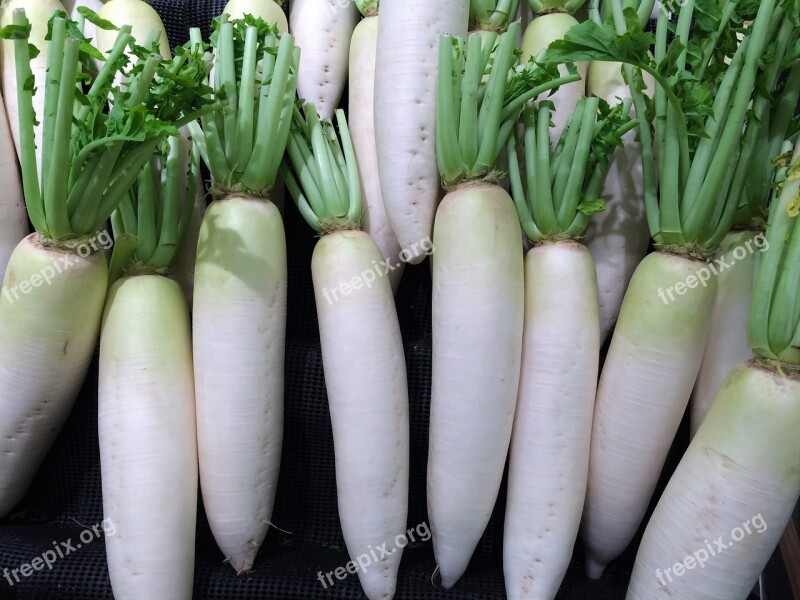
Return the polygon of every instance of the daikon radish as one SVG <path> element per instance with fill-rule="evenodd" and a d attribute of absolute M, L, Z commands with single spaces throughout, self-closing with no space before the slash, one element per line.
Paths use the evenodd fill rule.
<path fill-rule="evenodd" d="M 558 72 L 537 67 L 519 68 L 514 51 L 519 25 L 513 22 L 505 33 L 471 33 L 467 41 L 449 36 L 441 36 L 436 130 L 437 164 L 445 187 L 450 190 L 437 210 L 433 236 L 432 281 L 433 354 L 428 474 L 428 508 L 435 555 L 445 589 L 453 586 L 462 576 L 488 522 L 498 494 L 510 440 L 520 374 L 524 304 L 524 273 L 520 226 L 511 197 L 496 182 L 496 162 L 514 128 L 521 109 L 527 101 L 564 83 L 576 80 L 577 75 L 558 79 Z M 483 77 L 491 56 L 493 60 L 489 77 Z"/>
<path fill-rule="evenodd" d="M 382 260 L 378 246 L 368 234 L 359 231 L 362 197 L 356 158 L 342 110 L 337 110 L 338 139 L 330 121 L 320 121 L 312 104 L 305 105 L 305 118 L 296 117 L 289 146 L 292 170 L 283 170 L 287 186 L 308 224 L 322 235 L 314 250 L 311 267 L 319 322 L 321 349 L 333 431 L 339 515 L 346 546 L 365 593 L 370 600 L 390 600 L 394 595 L 403 546 L 396 541 L 405 533 L 408 505 L 409 447 L 409 408 L 403 345 L 390 283 L 375 266 Z M 365 565 L 355 562 L 372 551 L 378 559 Z"/>
<path fill-rule="evenodd" d="M 250 571 L 271 521 L 282 448 L 287 274 L 285 236 L 279 211 L 269 200 L 289 134 L 300 52 L 290 34 L 280 34 L 273 26 L 252 17 L 231 22 L 224 13 L 216 23 L 214 87 L 216 96 L 227 98 L 228 105 L 201 119 L 202 126 L 190 125 L 190 133 L 211 173 L 213 201 L 205 213 L 199 235 L 193 297 L 193 339 L 200 480 L 204 506 L 215 541 L 238 574 Z M 192 30 L 192 39 L 199 39 L 199 30 Z M 259 60 L 261 75 L 256 77 Z"/>
<path fill-rule="evenodd" d="M 190 55 L 170 73 L 161 56 L 141 52 L 142 69 L 134 73 L 126 89 L 114 89 L 115 105 L 106 113 L 106 102 L 125 61 L 123 52 L 131 40 L 130 27 L 123 27 L 111 54 L 87 93 L 76 84 L 82 79 L 80 64 L 101 55 L 73 32 L 78 30 L 60 17 L 53 20 L 48 64 L 53 76 L 48 78 L 45 93 L 48 105 L 56 107 L 44 115 L 43 178 L 40 186 L 35 149 L 32 89 L 21 84 L 32 77 L 28 41 L 21 35 L 14 42 L 16 64 L 22 177 L 28 213 L 37 231 L 22 241 L 12 255 L 3 284 L 0 311 L 0 434 L 6 442 L 0 457 L 0 514 L 6 515 L 23 496 L 74 403 L 95 349 L 107 284 L 107 266 L 101 251 L 110 247 L 110 238 L 102 228 L 162 139 L 175 133 L 184 120 L 194 120 L 204 105 L 204 63 L 199 56 Z M 28 23 L 23 10 L 13 11 L 14 33 L 27 30 Z M 118 131 L 126 131 L 130 136 L 120 139 Z"/>

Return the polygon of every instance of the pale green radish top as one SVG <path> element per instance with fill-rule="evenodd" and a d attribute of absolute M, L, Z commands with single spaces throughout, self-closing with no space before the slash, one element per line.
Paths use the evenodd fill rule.
<path fill-rule="evenodd" d="M 749 340 L 754 353 L 761 358 L 800 367 L 800 260 L 800 143 L 796 143 L 793 155 L 785 179 L 776 189 L 771 203 L 764 247 L 757 263 L 749 325 Z"/>
<path fill-rule="evenodd" d="M 637 126 L 639 122 L 628 117 L 632 101 L 628 99 L 613 108 L 594 95 L 579 101 L 553 151 L 549 132 L 552 101 L 541 101 L 527 108 L 523 113 L 524 136 L 520 147 L 525 170 L 520 169 L 517 135 L 510 137 L 507 146 L 511 190 L 523 230 L 533 243 L 551 239 L 573 239 L 583 236 L 592 215 L 605 209 L 605 204 L 600 195 L 617 146 L 622 146 L 622 135 Z"/>
<path fill-rule="evenodd" d="M 293 36 L 287 33 L 280 34 L 274 26 L 248 15 L 245 19 L 230 20 L 226 13 L 214 20 L 211 44 L 216 56 L 213 77 L 214 98 L 226 101 L 226 105 L 202 117 L 199 123 L 190 124 L 189 130 L 210 172 L 215 193 L 244 193 L 254 196 L 265 196 L 274 186 L 288 138 L 293 114 L 300 49 L 295 46 Z M 200 30 L 191 29 L 190 36 L 194 42 L 201 43 Z"/>
<path fill-rule="evenodd" d="M 444 187 L 449 189 L 473 181 L 486 180 L 495 181 L 500 178 L 495 165 L 511 134 L 522 109 L 528 101 L 563 84 L 579 80 L 579 76 L 574 73 L 561 77 L 557 67 L 542 67 L 534 61 L 525 66 L 519 65 L 515 44 L 520 26 L 519 22 L 513 22 L 505 33 L 470 34 L 466 40 L 448 35 L 441 35 L 439 49 L 439 74 L 437 96 L 436 145 L 437 163 Z"/>
<path fill-rule="evenodd" d="M 45 238 L 67 245 L 83 237 L 92 235 L 107 221 L 161 141 L 167 136 L 177 134 L 178 127 L 197 118 L 207 106 L 207 89 L 203 84 L 209 65 L 202 55 L 181 47 L 172 62 L 164 61 L 156 47 L 144 48 L 133 43 L 130 26 L 120 28 L 116 42 L 88 91 L 84 94 L 82 85 L 87 78 L 83 71 L 95 71 L 94 60 L 104 58 L 81 33 L 79 25 L 62 15 L 53 17 L 48 57 L 48 77 L 46 83 L 43 122 L 42 174 L 40 180 L 34 149 L 34 118 L 30 61 L 37 51 L 26 42 L 31 29 L 23 10 L 14 10 L 13 24 L 2 29 L 0 35 L 15 40 L 23 184 L 28 213 L 36 230 Z M 79 13 L 101 29 L 112 30 L 117 28 L 82 6 Z M 127 82 L 121 85 L 114 82 L 126 68 Z M 137 60 L 129 69 L 126 49 Z M 111 108 L 106 110 L 108 97 L 113 97 Z"/>
<path fill-rule="evenodd" d="M 111 216 L 111 220 L 115 242 L 109 273 L 109 286 L 125 273 L 166 273 L 174 261 L 188 230 L 197 189 L 200 161 L 199 151 L 196 144 L 190 145 L 179 136 L 173 136 L 166 139 L 151 159 L 145 165 L 129 192 Z"/>
<path fill-rule="evenodd" d="M 659 11 L 656 34 L 643 32 L 641 25 L 652 11 L 652 0 L 638 3 L 638 11 L 629 0 L 609 0 L 611 21 L 599 23 L 599 11 L 591 11 L 592 19 L 571 29 L 563 39 L 552 44 L 543 60 L 549 64 L 566 61 L 593 60 L 624 62 L 637 115 L 655 115 L 652 124 L 643 119 L 639 127 L 647 217 L 651 234 L 657 246 L 668 251 L 705 257 L 712 254 L 736 220 L 748 178 L 752 176 L 758 140 L 764 134 L 771 101 L 761 97 L 775 92 L 785 68 L 784 59 L 800 40 L 800 29 L 793 25 L 799 17 L 797 4 L 768 0 L 756 3 L 725 0 L 719 8 L 713 3 L 703 3 L 702 12 L 694 0 L 681 2 L 676 23 L 671 24 L 666 11 Z M 641 70 L 652 74 L 657 84 L 652 105 L 645 100 Z M 783 132 L 776 136 L 783 142 Z"/>
<path fill-rule="evenodd" d="M 313 103 L 307 103 L 303 109 L 304 114 L 295 109 L 288 149 L 288 159 L 282 167 L 282 173 L 287 187 L 303 217 L 314 230 L 323 234 L 335 231 L 360 229 L 362 218 L 362 188 L 354 151 L 344 112 L 338 108 L 335 113 L 339 132 L 338 138 L 332 122 L 328 119 L 320 120 Z"/>
<path fill-rule="evenodd" d="M 506 29 L 509 23 L 517 18 L 519 7 L 519 0 L 470 0 L 469 19 L 470 21 L 469 30 L 479 30 L 501 32 Z"/>

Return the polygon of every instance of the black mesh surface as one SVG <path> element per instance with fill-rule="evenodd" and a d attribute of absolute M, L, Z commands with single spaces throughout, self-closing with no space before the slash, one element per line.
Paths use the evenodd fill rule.
<path fill-rule="evenodd" d="M 348 563 L 337 512 L 333 449 L 310 273 L 310 260 L 315 238 L 291 204 L 285 210 L 289 257 L 289 319 L 286 355 L 285 436 L 280 481 L 272 520 L 279 529 L 271 529 L 252 572 L 237 577 L 215 544 L 200 505 L 196 547 L 195 598 L 214 600 L 259 600 L 363 599 L 357 576 L 351 575 L 325 590 L 316 577 Z M 10 517 L 0 521 L 0 568 L 15 569 L 58 544 L 71 541 L 75 551 L 12 585 L 0 574 L 0 599 L 75 600 L 112 599 L 102 537 L 77 547 L 81 532 L 103 521 L 97 429 L 97 365 L 95 359 L 74 411 L 25 498 Z M 408 269 L 396 298 L 405 343 L 411 402 L 411 465 L 409 529 L 427 521 L 425 494 L 431 351 L 431 289 L 428 263 Z M 504 496 L 502 491 L 494 514 L 465 577 L 451 590 L 446 592 L 432 576 L 435 566 L 431 542 L 410 546 L 404 550 L 396 597 L 400 600 L 491 600 L 505 598 L 502 568 L 502 527 Z M 590 582 L 583 576 L 583 552 L 579 541 L 570 570 L 558 596 L 560 600 L 623 600 L 638 541 L 631 549 L 609 568 L 602 582 Z M 201 26 L 206 36 L 210 19 L 224 7 L 225 0 L 153 0 L 152 4 L 161 14 L 173 45 L 187 41 L 189 26 Z M 664 472 L 670 473 L 688 437 L 684 426 Z M 777 595 L 774 600 L 789 600 L 789 596 Z"/>

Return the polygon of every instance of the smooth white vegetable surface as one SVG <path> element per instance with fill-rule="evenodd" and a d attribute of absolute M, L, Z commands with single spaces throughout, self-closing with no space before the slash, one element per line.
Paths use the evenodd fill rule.
<path fill-rule="evenodd" d="M 157 12 L 148 4 L 142 0 L 111 0 L 98 12 L 100 16 L 115 24 L 126 24 L 132 27 L 132 35 L 138 44 L 145 44 L 151 34 L 155 31 L 160 32 L 159 43 L 159 51 L 166 59 L 171 57 L 169 41 L 164 30 L 164 26 Z M 116 38 L 116 31 L 97 30 L 97 44 L 100 51 L 108 52 L 113 45 Z"/>
<path fill-rule="evenodd" d="M 107 268 L 103 253 L 94 253 L 83 259 L 74 252 L 40 245 L 38 234 L 33 233 L 20 242 L 9 261 L 0 298 L 0 434 L 3 440 L 0 456 L 0 515 L 6 515 L 23 496 L 73 406 L 94 353 L 106 294 Z"/>
<path fill-rule="evenodd" d="M 388 273 L 393 289 L 397 290 L 405 265 L 400 259 L 400 246 L 396 236 L 389 223 L 382 195 L 375 138 L 374 104 L 375 68 L 379 16 L 365 17 L 357 26 L 352 37 L 350 52 L 348 118 L 350 131 L 361 178 L 365 207 L 363 228 L 376 242 L 384 259 L 396 268 Z"/>
<path fill-rule="evenodd" d="M 237 572 L 246 572 L 250 569 L 270 523 L 278 476 L 283 434 L 284 357 L 287 283 L 285 237 L 279 212 L 271 202 L 243 196 L 232 196 L 212 203 L 206 212 L 200 231 L 194 282 L 193 338 L 197 412 L 197 428 L 201 486 L 205 510 L 216 541 Z"/>
<path fill-rule="evenodd" d="M 776 547 L 800 495 L 800 381 L 794 376 L 782 375 L 755 362 L 739 365 L 728 377 L 662 496 L 646 530 L 638 552 L 627 598 L 631 600 L 745 600 Z M 679 575 L 673 571 L 678 562 L 685 567 Z"/>
<path fill-rule="evenodd" d="M 690 426 L 691 435 L 694 436 L 727 377 L 735 367 L 749 359 L 752 354 L 748 340 L 747 327 L 754 283 L 755 255 L 748 251 L 742 259 L 738 260 L 742 249 L 746 249 L 745 244 L 754 237 L 755 233 L 738 231 L 728 235 L 719 249 L 724 264 L 731 266 L 718 274 L 718 291 L 713 312 L 709 337 L 691 399 Z"/>
<path fill-rule="evenodd" d="M 525 263 L 525 318 L 520 385 L 511 443 L 503 547 L 504 569 L 507 596 L 511 600 L 546 600 L 555 598 L 570 562 L 580 523 L 588 474 L 590 441 L 600 349 L 596 274 L 591 256 L 583 245 L 565 241 L 538 245 L 528 252 Z"/>
<path fill-rule="evenodd" d="M 685 284 L 689 277 L 695 276 L 706 263 L 680 256 L 657 252 L 647 256 L 639 265 L 629 285 L 599 381 L 592 433 L 589 478 L 581 534 L 586 548 L 587 575 L 598 579 L 608 563 L 621 554 L 633 538 L 643 518 L 671 444 L 687 405 L 697 375 L 710 324 L 717 283 L 712 277 L 706 285 L 689 288 Z M 668 289 L 684 284 L 684 295 L 673 292 L 674 301 L 669 301 Z M 660 290 L 669 302 L 662 300 Z"/>
<path fill-rule="evenodd" d="M 421 262 L 426 256 L 419 243 L 430 238 L 440 190 L 440 180 L 437 168 L 435 145 L 436 99 L 440 34 L 444 33 L 465 37 L 467 32 L 469 0 L 381 0 L 379 21 L 374 105 L 375 113 L 375 133 L 382 192 L 388 218 L 401 246 L 409 254 L 412 265 Z"/>
<path fill-rule="evenodd" d="M 524 275 L 523 256 L 520 250 L 520 224 L 512 200 L 500 186 L 479 183 L 463 187 L 448 194 L 437 211 L 432 260 L 433 295 L 432 300 L 433 344 L 429 455 L 428 462 L 428 509 L 436 559 L 445 589 L 452 587 L 465 571 L 474 550 L 490 518 L 498 494 L 510 440 L 519 383 L 524 313 Z"/>
<path fill-rule="evenodd" d="M 351 561 L 370 554 L 370 549 L 385 547 L 390 556 L 374 551 L 379 560 L 371 562 L 357 574 L 369 600 L 385 600 L 393 598 L 403 546 L 395 541 L 406 529 L 408 494 L 409 411 L 404 351 L 389 279 L 378 277 L 368 285 L 356 287 L 348 295 L 333 295 L 342 282 L 350 282 L 375 269 L 373 263 L 381 260 L 379 249 L 367 234 L 359 231 L 341 231 L 323 236 L 314 248 L 312 271 L 319 322 L 322 356 L 333 430 L 339 515 L 343 534 Z"/>
<path fill-rule="evenodd" d="M 298 73 L 297 86 L 298 97 L 314 104 L 321 119 L 331 118 L 339 103 L 347 78 L 348 60 L 351 36 L 360 16 L 355 3 L 351 0 L 293 0 L 290 7 L 289 28 L 295 37 L 297 46 L 303 51 Z"/>
<path fill-rule="evenodd" d="M 116 531 L 105 540 L 112 589 L 117 600 L 187 600 L 192 597 L 197 499 L 197 444 L 195 424 L 190 325 L 186 302 L 178 284 L 160 275 L 139 275 L 120 280 L 112 286 L 104 313 L 99 365 L 98 418 L 104 517 L 113 523 Z"/>

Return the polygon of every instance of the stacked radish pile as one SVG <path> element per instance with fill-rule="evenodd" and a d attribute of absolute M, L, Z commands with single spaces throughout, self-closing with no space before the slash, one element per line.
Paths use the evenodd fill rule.
<path fill-rule="evenodd" d="M 628 595 L 629 599 L 744 599 L 777 543 L 800 494 L 800 129 L 794 112 L 800 96 L 800 17 L 796 3 L 686 0 L 672 14 L 649 0 L 591 0 L 584 24 L 575 19 L 578 0 L 344 0 L 293 0 L 288 17 L 274 0 L 231 0 L 213 24 L 208 42 L 193 28 L 186 44 L 171 50 L 159 15 L 143 0 L 76 2 L 6 0 L 2 8 L 2 91 L 7 113 L 0 115 L 0 169 L 7 184 L 0 202 L 0 435 L 0 514 L 18 505 L 70 410 L 100 339 L 99 430 L 104 513 L 118 531 L 105 545 L 115 598 L 173 600 L 192 597 L 198 490 L 218 548 L 238 575 L 253 569 L 272 520 L 283 443 L 284 365 L 288 277 L 281 197 L 284 184 L 304 220 L 320 237 L 310 263 L 335 449 L 338 507 L 344 541 L 357 573 L 367 599 L 388 600 L 397 592 L 409 498 L 409 399 L 403 343 L 393 297 L 406 264 L 432 257 L 432 365 L 427 500 L 436 564 L 446 589 L 464 576 L 496 503 L 508 461 L 503 564 L 509 599 L 555 599 L 581 534 L 588 576 L 596 579 L 626 549 L 643 522 L 665 459 L 691 398 L 692 441 L 645 530 Z M 755 515 L 770 525 L 704 566 L 666 582 L 656 574 Z M 530 8 L 535 16 L 523 35 L 517 15 Z M 210 173 L 208 207 L 200 166 Z M 338 108 L 347 83 L 349 114 Z M 652 15 L 657 21 L 654 34 L 642 29 Z"/>

